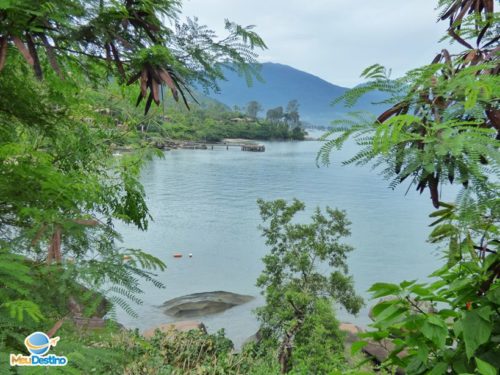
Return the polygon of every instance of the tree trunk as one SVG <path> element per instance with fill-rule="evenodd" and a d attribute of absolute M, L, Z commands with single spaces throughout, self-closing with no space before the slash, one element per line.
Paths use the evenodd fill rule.
<path fill-rule="evenodd" d="M 289 330 L 289 331 L 285 333 L 285 336 L 280 346 L 279 351 L 279 361 L 282 374 L 286 374 L 292 369 L 292 365 L 291 361 L 294 342 L 295 336 L 302 326 L 304 322 L 304 318 L 300 317 L 294 327 Z"/>
<path fill-rule="evenodd" d="M 279 354 L 279 361 L 281 370 L 281 374 L 287 374 L 291 369 L 291 362 L 293 343 L 293 338 L 287 333 L 280 347 Z"/>

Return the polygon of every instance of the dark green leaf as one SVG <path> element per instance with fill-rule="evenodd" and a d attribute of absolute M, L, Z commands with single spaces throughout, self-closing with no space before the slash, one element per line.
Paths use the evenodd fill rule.
<path fill-rule="evenodd" d="M 462 322 L 463 333 L 467 357 L 468 359 L 472 358 L 477 348 L 481 345 L 487 342 L 491 334 L 492 327 L 489 318 L 491 311 L 488 306 L 484 308 L 465 312 Z"/>

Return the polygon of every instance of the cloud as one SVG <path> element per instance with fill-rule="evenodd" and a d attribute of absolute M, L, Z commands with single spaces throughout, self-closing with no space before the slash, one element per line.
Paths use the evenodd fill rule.
<path fill-rule="evenodd" d="M 269 48 L 260 54 L 260 61 L 271 61 L 289 65 L 308 72 L 338 85 L 353 86 L 360 83 L 359 74 L 366 67 L 374 63 L 380 63 L 393 69 L 394 75 L 398 76 L 409 70 L 430 62 L 436 53 L 443 48 L 437 42 L 443 36 L 446 25 L 442 23 L 436 23 L 438 13 L 435 9 L 438 0 L 311 0 L 307 2 L 296 0 L 184 0 L 183 16 L 197 16 L 201 23 L 205 24 L 217 31 L 219 35 L 224 35 L 223 25 L 224 17 L 243 25 L 257 25 L 256 31 L 262 36 Z"/>

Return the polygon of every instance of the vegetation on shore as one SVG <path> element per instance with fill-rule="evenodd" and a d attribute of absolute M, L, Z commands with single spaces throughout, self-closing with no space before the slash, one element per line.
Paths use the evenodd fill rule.
<path fill-rule="evenodd" d="M 123 136 L 118 145 L 162 144 L 171 141 L 219 142 L 226 138 L 237 138 L 253 140 L 304 140 L 306 133 L 300 120 L 297 103 L 290 101 L 295 106 L 285 113 L 282 108 L 278 115 L 262 117 L 257 116 L 260 111 L 254 107 L 259 105 L 256 101 L 250 102 L 246 108 L 235 108 L 231 109 L 221 103 L 206 97 L 200 93 L 192 93 L 198 102 L 191 105 L 189 109 L 175 102 L 170 95 L 166 95 L 158 108 L 151 108 L 145 116 L 141 109 L 134 107 L 135 97 L 135 91 L 128 88 L 122 88 L 117 85 L 113 85 L 95 94 L 95 103 L 103 106 L 102 110 L 113 114 L 119 130 Z"/>
<path fill-rule="evenodd" d="M 218 142 L 225 138 L 240 138 L 254 140 L 304 140 L 306 133 L 300 123 L 291 123 L 283 118 L 260 118 L 250 115 L 248 111 L 230 110 L 218 103 L 208 103 L 201 107 L 195 107 L 191 111 L 181 110 L 167 111 L 166 122 L 163 127 L 149 128 L 151 134 L 156 130 L 157 134 L 172 139 L 176 139 L 211 142 Z"/>

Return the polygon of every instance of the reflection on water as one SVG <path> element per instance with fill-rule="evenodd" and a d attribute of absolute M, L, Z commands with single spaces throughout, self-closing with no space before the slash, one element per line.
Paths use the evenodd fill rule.
<path fill-rule="evenodd" d="M 152 161 L 143 171 L 142 178 L 153 220 L 147 232 L 141 232 L 121 224 L 116 227 L 122 233 L 125 247 L 139 247 L 159 257 L 167 263 L 168 269 L 158 276 L 166 285 L 166 289 L 161 290 L 148 286 L 143 297 L 144 305 L 137 307 L 138 320 L 119 312 L 119 320 L 128 327 L 143 329 L 174 320 L 157 308 L 166 300 L 190 293 L 221 290 L 259 296 L 250 303 L 201 319 L 211 332 L 224 327 L 229 337 L 238 344 L 257 330 L 257 323 L 250 311 L 262 303 L 255 281 L 262 268 L 260 259 L 267 251 L 258 228 L 260 220 L 256 199 L 298 198 L 306 203 L 307 211 L 301 218 L 306 219 L 315 206 L 330 206 L 346 210 L 352 223 L 352 235 L 348 242 L 356 248 L 349 257 L 350 271 L 354 275 L 357 291 L 367 298 L 366 290 L 376 281 L 396 282 L 405 279 L 425 278 L 440 261 L 426 240 L 430 221 L 427 215 L 432 211 L 431 200 L 412 191 L 405 197 L 405 186 L 393 191 L 388 188 L 387 183 L 368 167 L 342 167 L 335 163 L 329 167 L 316 168 L 315 159 L 321 142 L 269 142 L 264 153 L 242 152 L 238 150 L 175 150 L 165 153 L 165 158 Z M 355 318 L 342 311 L 337 312 L 341 319 L 364 325 L 368 324 L 367 307 Z M 353 153 L 347 150 L 335 155 L 337 160 L 343 160 Z M 184 254 L 184 258 L 173 258 L 173 254 L 179 252 Z"/>

